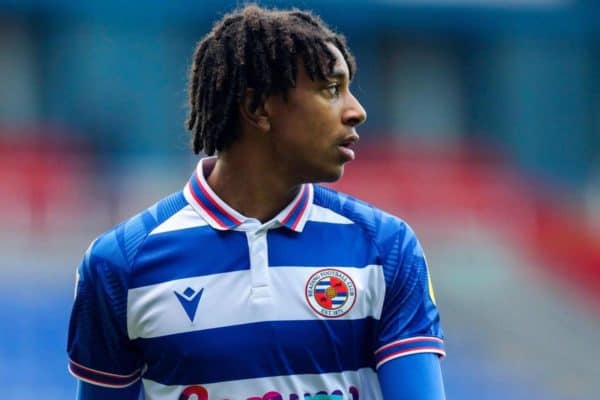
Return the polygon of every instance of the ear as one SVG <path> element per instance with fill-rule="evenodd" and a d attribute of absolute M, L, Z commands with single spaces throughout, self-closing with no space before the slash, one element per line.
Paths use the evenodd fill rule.
<path fill-rule="evenodd" d="M 257 107 L 253 110 L 252 104 L 255 93 L 254 89 L 247 89 L 243 100 L 240 105 L 240 114 L 242 119 L 252 126 L 264 132 L 268 132 L 271 128 L 270 116 L 268 110 L 270 109 L 265 104 L 269 101 L 261 98 Z"/>

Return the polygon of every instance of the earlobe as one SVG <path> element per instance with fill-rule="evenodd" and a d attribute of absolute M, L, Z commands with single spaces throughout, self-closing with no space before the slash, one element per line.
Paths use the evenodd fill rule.
<path fill-rule="evenodd" d="M 266 132 L 270 131 L 271 127 L 270 119 L 268 115 L 266 113 L 262 113 L 264 114 L 261 114 L 257 121 L 257 124 L 262 131 Z"/>
<path fill-rule="evenodd" d="M 258 104 L 255 108 L 253 107 L 254 97 L 255 93 L 253 89 L 247 89 L 246 94 L 240 106 L 240 114 L 243 120 L 262 131 L 267 132 L 270 130 L 270 119 L 267 106 L 268 100 L 260 100 Z"/>

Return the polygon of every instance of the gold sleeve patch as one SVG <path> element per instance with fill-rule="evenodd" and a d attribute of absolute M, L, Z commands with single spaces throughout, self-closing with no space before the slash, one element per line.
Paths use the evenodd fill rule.
<path fill-rule="evenodd" d="M 429 270 L 427 270 L 428 282 L 428 287 L 429 295 L 434 304 L 437 305 L 435 294 L 432 283 L 431 278 L 431 274 L 430 276 Z"/>
<path fill-rule="evenodd" d="M 75 280 L 74 293 L 74 299 L 77 297 L 78 287 L 79 282 L 80 278 L 79 269 L 78 267 L 76 270 Z"/>

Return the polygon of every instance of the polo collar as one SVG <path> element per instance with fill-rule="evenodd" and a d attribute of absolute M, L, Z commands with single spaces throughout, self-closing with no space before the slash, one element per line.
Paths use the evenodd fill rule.
<path fill-rule="evenodd" d="M 240 227 L 246 222 L 257 220 L 242 215 L 218 197 L 206 182 L 206 178 L 214 167 L 217 157 L 208 157 L 200 160 L 193 174 L 183 189 L 184 196 L 188 202 L 195 210 L 209 225 L 218 230 L 230 230 Z M 301 232 L 308 218 L 314 197 L 314 189 L 312 183 L 303 184 L 297 196 L 281 211 L 270 221 L 263 225 L 267 225 L 274 221 L 279 226 L 284 226 L 293 231 Z"/>

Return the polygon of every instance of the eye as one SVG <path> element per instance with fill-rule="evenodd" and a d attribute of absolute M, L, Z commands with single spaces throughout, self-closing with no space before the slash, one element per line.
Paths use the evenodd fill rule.
<path fill-rule="evenodd" d="M 333 97 L 338 97 L 340 93 L 340 89 L 341 85 L 338 83 L 333 83 L 329 85 L 324 89 L 328 92 L 329 96 L 330 95 Z"/>

